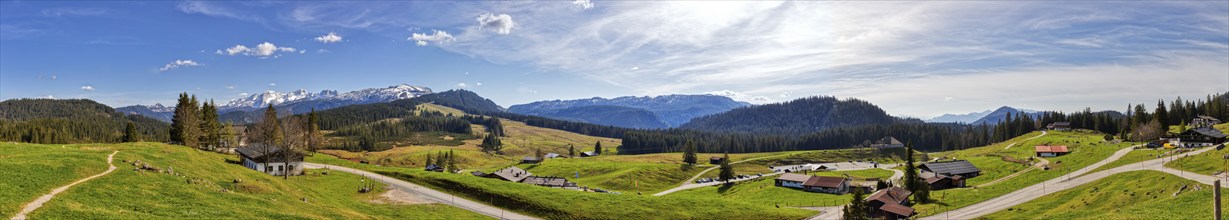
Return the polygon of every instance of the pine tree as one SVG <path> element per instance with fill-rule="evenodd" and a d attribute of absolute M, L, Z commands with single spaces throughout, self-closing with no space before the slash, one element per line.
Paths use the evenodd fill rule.
<path fill-rule="evenodd" d="M 904 187 L 915 194 L 918 192 L 920 187 L 926 187 L 921 184 L 919 180 L 918 168 L 914 166 L 915 160 L 913 147 L 911 143 L 906 144 L 906 160 L 904 178 Z"/>
<path fill-rule="evenodd" d="M 200 115 L 198 112 L 198 105 L 195 96 L 190 96 L 186 93 L 181 93 L 180 97 L 176 106 L 172 121 L 171 138 L 172 142 L 181 144 L 190 147 L 199 147 L 199 143 L 201 134 L 200 125 Z"/>
<path fill-rule="evenodd" d="M 728 159 L 723 159 L 720 165 L 720 169 L 719 178 L 720 180 L 728 183 L 729 180 L 733 180 L 735 178 L 735 174 L 733 169 Z M 729 158 L 728 153 L 725 153 L 724 158 Z"/>
<path fill-rule="evenodd" d="M 436 157 L 436 162 L 435 160 L 436 165 L 442 167 L 446 165 L 446 160 L 445 156 L 446 156 L 444 152 L 437 152 Z"/>
<path fill-rule="evenodd" d="M 429 165 L 433 164 L 433 160 L 432 156 L 430 152 L 428 152 L 424 165 L 425 166 L 431 166 Z"/>
<path fill-rule="evenodd" d="M 573 145 L 569 144 L 568 147 L 568 153 L 569 157 L 575 157 L 575 150 Z"/>
<path fill-rule="evenodd" d="M 852 193 L 851 203 L 844 208 L 844 212 L 843 219 L 852 220 L 864 220 L 869 219 L 867 212 L 868 209 L 864 201 L 862 201 L 864 198 L 864 193 L 861 188 L 853 188 Z"/>
<path fill-rule="evenodd" d="M 491 134 L 487 134 L 483 139 L 483 141 L 480 146 L 484 152 L 500 152 L 502 149 L 502 143 L 498 136 L 499 135 Z"/>
<path fill-rule="evenodd" d="M 318 150 L 323 141 L 323 136 L 320 131 L 319 123 L 319 119 L 315 110 L 312 108 L 308 116 L 308 150 L 314 152 Z"/>
<path fill-rule="evenodd" d="M 1158 100 L 1157 107 L 1153 115 L 1154 119 L 1159 122 L 1162 131 L 1168 131 L 1171 124 L 1168 115 L 1169 114 L 1165 106 L 1163 101 Z"/>
<path fill-rule="evenodd" d="M 202 134 L 201 139 L 202 148 L 206 148 L 211 150 L 215 147 L 218 146 L 222 139 L 222 131 L 223 127 L 219 120 L 216 104 L 211 101 L 208 103 L 204 103 L 201 108 L 201 116 L 202 116 L 200 125 Z"/>
<path fill-rule="evenodd" d="M 916 203 L 929 203 L 930 199 L 930 190 L 928 186 L 926 186 L 925 182 L 919 181 L 918 180 L 918 185 L 921 185 L 920 186 L 917 191 L 913 194 L 914 199 Z"/>
<path fill-rule="evenodd" d="M 602 147 L 601 146 L 600 141 L 596 141 L 594 149 L 595 153 L 599 155 L 603 153 L 602 151 Z"/>
<path fill-rule="evenodd" d="M 126 125 L 126 126 L 122 142 L 137 142 L 139 141 L 138 134 L 135 123 L 130 121 Z"/>
<path fill-rule="evenodd" d="M 686 144 L 685 147 L 685 151 L 683 155 L 683 162 L 689 164 L 696 164 L 698 161 L 696 153 L 696 147 L 693 142 L 689 140 Z"/>
<path fill-rule="evenodd" d="M 447 158 L 448 164 L 448 168 L 447 170 L 451 173 L 453 173 L 457 172 L 460 168 L 456 165 L 457 160 L 454 155 L 452 150 L 451 149 L 448 153 L 448 160 Z"/>

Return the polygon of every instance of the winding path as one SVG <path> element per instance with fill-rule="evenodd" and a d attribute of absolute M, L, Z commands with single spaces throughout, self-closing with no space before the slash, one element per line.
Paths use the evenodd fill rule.
<path fill-rule="evenodd" d="M 1136 146 L 1132 146 L 1117 152 L 1109 158 L 1066 175 L 1024 188 L 1012 192 L 992 199 L 944 213 L 940 213 L 920 219 L 973 219 L 1025 203 L 1043 196 L 1089 183 L 1118 173 L 1143 170 L 1156 170 L 1176 175 L 1180 177 L 1211 185 L 1215 177 L 1163 167 L 1164 163 L 1185 156 L 1198 154 L 1215 149 L 1211 147 L 1199 150 L 1157 159 L 1150 160 L 1122 166 L 1081 176 L 1081 175 L 1108 163 L 1119 159 Z M 1221 187 L 1229 188 L 1229 184 Z"/>
<path fill-rule="evenodd" d="M 54 198 L 54 196 L 65 191 L 71 187 L 78 184 L 94 179 L 113 172 L 116 168 L 112 163 L 114 155 L 120 151 L 115 151 L 107 157 L 107 161 L 109 168 L 104 172 L 78 180 L 67 185 L 54 189 L 49 193 L 41 196 L 24 206 L 22 210 L 15 216 L 11 220 L 25 220 L 28 214 L 39 208 L 45 203 Z"/>
<path fill-rule="evenodd" d="M 338 171 L 370 177 L 374 180 L 387 184 L 401 190 L 409 192 L 414 192 L 429 196 L 430 199 L 442 204 L 450 205 L 495 218 L 504 219 L 539 219 L 534 217 L 521 214 L 462 198 L 436 190 L 424 187 L 402 180 L 366 171 L 340 166 L 303 162 L 302 164 L 304 168 L 315 169 L 328 169 L 334 171 Z"/>
<path fill-rule="evenodd" d="M 1043 136 L 1047 134 L 1047 131 L 1043 130 L 1041 134 L 1037 136 L 1026 139 L 1018 142 L 1014 142 L 1005 147 L 1004 149 L 1008 149 L 1016 144 L 1020 142 L 1027 141 L 1042 137 Z"/>

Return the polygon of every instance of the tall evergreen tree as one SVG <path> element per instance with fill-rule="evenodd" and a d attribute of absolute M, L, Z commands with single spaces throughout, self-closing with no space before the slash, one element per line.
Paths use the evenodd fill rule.
<path fill-rule="evenodd" d="M 202 134 L 201 139 L 201 147 L 207 149 L 211 150 L 216 147 L 221 143 L 222 139 L 223 126 L 219 120 L 216 104 L 211 101 L 203 104 L 200 111 L 202 116 L 200 125 Z"/>
<path fill-rule="evenodd" d="M 914 149 L 911 143 L 906 144 L 906 159 L 904 177 L 904 187 L 915 194 L 918 192 L 920 187 L 926 187 L 919 180 L 918 168 L 914 166 L 915 161 L 914 154 Z"/>
<path fill-rule="evenodd" d="M 182 93 L 176 107 L 172 120 L 172 141 L 186 146 L 195 148 L 200 146 L 200 142 L 201 133 L 200 124 L 201 120 L 197 102 L 195 96 L 190 96 L 186 93 Z"/>
<path fill-rule="evenodd" d="M 457 158 L 455 158 L 455 155 L 452 150 L 449 150 L 447 159 L 448 169 L 447 169 L 450 173 L 454 173 L 460 170 L 456 162 L 457 162 Z"/>
<path fill-rule="evenodd" d="M 424 165 L 425 166 L 431 166 L 429 165 L 433 164 L 433 160 L 431 152 L 428 152 L 427 156 L 426 154 L 426 159 Z"/>
<path fill-rule="evenodd" d="M 683 157 L 683 162 L 689 164 L 696 164 L 698 161 L 696 153 L 696 148 L 695 144 L 691 141 L 689 140 L 685 146 Z"/>
<path fill-rule="evenodd" d="M 730 164 L 729 159 L 723 159 L 720 165 L 719 179 L 727 183 L 735 178 L 735 174 L 733 169 Z M 728 153 L 725 153 L 724 158 L 729 158 Z"/>
<path fill-rule="evenodd" d="M 319 120 L 318 116 L 314 108 L 312 108 L 308 116 L 308 131 L 308 150 L 314 152 L 318 150 L 323 141 L 323 136 L 320 131 Z"/>
<path fill-rule="evenodd" d="M 600 154 L 599 155 L 603 153 L 602 151 L 602 147 L 600 141 L 597 141 L 595 144 L 594 150 L 596 154 Z"/>
<path fill-rule="evenodd" d="M 1159 100 L 1157 104 L 1157 107 L 1154 112 L 1153 117 L 1159 124 L 1163 131 L 1168 131 L 1170 125 L 1173 125 L 1169 118 L 1169 112 L 1164 104 L 1164 102 Z"/>
<path fill-rule="evenodd" d="M 443 167 L 448 164 L 446 164 L 446 157 L 445 152 L 437 152 L 436 156 L 436 160 L 435 162 L 437 166 Z"/>
<path fill-rule="evenodd" d="M 573 145 L 571 144 L 569 144 L 568 147 L 568 153 L 569 157 L 575 157 L 575 150 Z"/>
<path fill-rule="evenodd" d="M 864 198 L 864 193 L 861 188 L 853 188 L 852 198 L 850 204 L 844 207 L 844 212 L 843 219 L 850 220 L 866 220 L 870 218 L 867 212 L 868 208 L 864 201 L 862 201 Z"/>
<path fill-rule="evenodd" d="M 122 142 L 138 142 L 139 140 L 136 125 L 134 122 L 128 122 L 125 129 L 123 138 Z"/>

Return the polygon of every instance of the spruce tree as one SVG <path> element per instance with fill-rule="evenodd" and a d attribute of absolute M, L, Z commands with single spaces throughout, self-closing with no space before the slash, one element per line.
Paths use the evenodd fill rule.
<path fill-rule="evenodd" d="M 728 159 L 723 159 L 720 165 L 720 169 L 719 178 L 720 180 L 728 183 L 729 180 L 733 180 L 735 178 L 735 174 L 733 169 Z M 728 151 L 724 156 L 725 158 L 729 158 Z"/>
<path fill-rule="evenodd" d="M 173 113 L 171 126 L 170 131 L 170 140 L 172 143 L 183 144 L 184 140 L 185 125 L 187 118 L 187 112 L 185 110 L 189 102 L 187 93 L 181 93 L 178 99 Z"/>
<path fill-rule="evenodd" d="M 685 145 L 685 151 L 683 155 L 683 162 L 689 164 L 696 164 L 698 161 L 696 153 L 696 148 L 695 144 L 691 141 L 689 140 Z"/>
<path fill-rule="evenodd" d="M 912 144 L 910 143 L 906 145 L 906 159 L 904 177 L 904 182 L 905 188 L 912 192 L 916 195 L 919 191 L 919 187 L 927 187 L 920 184 L 918 170 L 915 166 L 914 150 Z"/>
<path fill-rule="evenodd" d="M 430 152 L 428 152 L 427 156 L 426 154 L 426 159 L 424 165 L 425 166 L 431 166 L 429 165 L 433 164 L 433 160 L 432 156 Z"/>
<path fill-rule="evenodd" d="M 447 159 L 448 169 L 447 167 L 448 172 L 453 173 L 454 173 L 459 170 L 459 168 L 456 163 L 457 162 L 452 150 L 449 150 Z"/>
<path fill-rule="evenodd" d="M 200 116 L 197 102 L 195 96 L 190 97 L 185 93 L 181 93 L 180 98 L 176 106 L 172 121 L 171 138 L 172 142 L 181 144 L 190 147 L 199 147 L 199 143 L 201 134 L 200 125 Z"/>
<path fill-rule="evenodd" d="M 914 192 L 913 196 L 916 203 L 928 203 L 930 200 L 930 190 L 926 183 L 921 181 L 918 181 L 918 185 L 920 185 L 920 186 L 916 192 Z"/>
<path fill-rule="evenodd" d="M 204 103 L 201 108 L 201 116 L 202 116 L 200 125 L 202 134 L 201 139 L 201 147 L 210 149 L 211 150 L 221 142 L 222 138 L 222 134 L 221 134 L 223 127 L 219 120 L 216 104 L 211 101 L 208 103 Z"/>
<path fill-rule="evenodd" d="M 575 157 L 575 150 L 573 145 L 569 144 L 568 147 L 568 153 L 569 157 Z"/>
<path fill-rule="evenodd" d="M 122 142 L 137 142 L 139 141 L 138 134 L 135 123 L 130 121 L 130 122 L 126 123 L 126 126 Z"/>
<path fill-rule="evenodd" d="M 853 188 L 852 198 L 850 204 L 845 207 L 844 212 L 843 219 L 852 220 L 865 220 L 870 218 L 867 212 L 868 208 L 864 201 L 862 201 L 864 198 L 864 193 L 861 188 Z"/>
<path fill-rule="evenodd" d="M 596 141 L 594 149 L 595 153 L 599 155 L 602 154 L 602 148 L 600 142 L 601 141 Z"/>

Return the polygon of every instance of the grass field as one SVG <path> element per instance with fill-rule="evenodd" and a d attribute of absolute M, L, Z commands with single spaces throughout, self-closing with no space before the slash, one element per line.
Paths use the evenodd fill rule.
<path fill-rule="evenodd" d="M 1211 186 L 1180 178 L 1174 175 L 1157 171 L 1134 171 L 1114 175 L 1085 185 L 1045 196 L 1017 206 L 985 216 L 986 219 L 1213 219 L 1212 193 Z M 1223 207 L 1229 209 L 1229 197 L 1222 197 Z M 1184 186 L 1189 186 L 1175 197 L 1173 193 Z M 1229 212 L 1224 212 L 1221 217 L 1229 218 Z"/>
<path fill-rule="evenodd" d="M 873 149 L 841 149 L 837 150 L 824 150 L 787 152 L 775 154 L 760 155 L 745 157 L 749 159 L 759 158 L 736 164 L 732 164 L 736 174 L 763 174 L 772 173 L 768 166 L 791 165 L 813 163 L 842 162 L 860 160 L 864 161 L 871 160 L 888 164 L 903 162 L 903 149 L 890 149 L 882 151 L 877 151 Z M 713 170 L 703 174 L 701 177 L 716 178 L 719 174 L 719 170 Z M 738 162 L 740 158 L 734 155 L 730 155 Z M 887 172 L 890 177 L 891 171 L 879 170 Z"/>
<path fill-rule="evenodd" d="M 1104 142 L 1103 135 L 1094 132 L 1074 131 L 1072 132 L 1049 132 L 1047 136 L 1025 141 L 1025 139 L 1037 136 L 1041 132 L 1034 132 L 1003 142 L 976 148 L 931 154 L 930 157 L 945 157 L 969 160 L 983 171 L 983 175 L 968 180 L 968 184 L 973 185 L 988 182 L 1026 168 L 1027 166 L 1004 161 L 1003 156 L 1022 159 L 1033 155 L 1033 145 L 1067 145 L 1073 153 L 1047 159 L 1052 162 L 1050 170 L 1035 169 L 1019 176 L 990 186 L 978 188 L 963 188 L 933 191 L 931 193 L 932 202 L 913 206 L 921 216 L 927 216 L 966 206 L 1008 193 L 1050 179 L 1062 176 L 1106 158 L 1118 150 L 1133 145 L 1132 143 L 1115 143 Z M 1011 143 L 1018 143 L 1008 149 L 1003 149 Z"/>
<path fill-rule="evenodd" d="M 226 162 L 237 157 L 196 150 L 185 147 L 151 143 L 125 143 L 127 144 L 71 145 L 65 148 L 88 152 L 102 152 L 121 151 L 114 157 L 117 171 L 76 186 L 61 194 L 30 215 L 34 219 L 71 219 L 94 218 L 143 219 L 153 218 L 224 219 L 339 219 L 400 218 L 423 219 L 448 218 L 470 219 L 487 217 L 464 210 L 440 204 L 408 205 L 380 204 L 371 202 L 382 190 L 362 195 L 356 192 L 359 177 L 336 172 L 325 175 L 318 174 L 292 177 L 288 181 Z M 53 154 L 63 153 L 59 145 L 23 145 L 1 144 L 3 152 L 20 151 Z M 174 173 L 151 171 L 134 171 L 133 163 L 136 159 L 165 171 L 174 169 Z M 99 163 L 89 165 L 105 169 L 105 154 L 91 158 Z M 57 157 L 40 159 L 51 163 L 58 162 L 71 163 L 72 157 L 62 161 Z M 35 176 L 52 175 L 34 171 Z M 15 209 L 6 203 L 5 210 Z M 59 182 L 46 188 L 59 187 Z M 236 179 L 242 180 L 239 184 L 232 183 Z"/>
<path fill-rule="evenodd" d="M 0 217 L 7 218 L 15 215 L 22 205 L 58 187 L 72 182 L 78 179 L 97 174 L 106 170 L 106 157 L 113 151 L 98 148 L 73 145 L 69 146 L 61 145 L 43 145 L 19 143 L 0 143 L 0 174 L 5 178 L 0 178 L 0 193 Z"/>
<path fill-rule="evenodd" d="M 1218 172 L 1229 171 L 1229 159 L 1224 159 L 1227 154 L 1229 154 L 1229 149 L 1222 149 L 1218 150 L 1214 150 L 1197 155 L 1188 156 L 1184 158 L 1180 158 L 1174 161 L 1165 163 L 1165 166 L 1208 175 L 1212 175 Z M 1229 123 L 1224 123 L 1213 126 L 1217 129 L 1223 132 L 1229 133 Z"/>
<path fill-rule="evenodd" d="M 624 193 L 632 193 L 641 192 L 650 194 L 666 190 L 675 186 L 701 171 L 703 168 L 693 167 L 687 170 L 680 164 L 617 161 L 593 159 L 587 158 L 561 158 L 559 159 L 548 159 L 540 164 L 532 165 L 525 164 L 517 165 L 536 175 L 565 177 L 581 186 L 585 186 L 618 191 Z M 575 178 L 578 172 L 581 178 Z"/>
<path fill-rule="evenodd" d="M 1150 149 L 1141 147 L 1141 148 L 1132 151 L 1118 160 L 1109 163 L 1101 167 L 1089 172 L 1089 173 L 1093 173 L 1126 165 L 1140 162 L 1153 159 L 1158 159 L 1160 155 L 1166 155 L 1180 152 L 1170 149 Z"/>
<path fill-rule="evenodd" d="M 549 219 L 697 219 L 718 216 L 728 219 L 800 219 L 816 214 L 815 211 L 796 209 L 776 209 L 770 204 L 762 204 L 736 201 L 720 202 L 694 198 L 670 198 L 656 197 L 625 192 L 621 195 L 584 192 L 562 189 L 541 187 L 461 174 L 437 173 L 397 167 L 385 167 L 354 163 L 324 155 L 317 155 L 307 159 L 310 161 L 358 168 L 392 176 L 507 209 Z"/>
<path fill-rule="evenodd" d="M 662 198 L 684 198 L 716 202 L 729 202 L 738 201 L 769 205 L 773 210 L 778 204 L 782 207 L 802 207 L 835 206 L 847 204 L 851 201 L 851 194 L 838 195 L 825 193 L 807 192 L 802 190 L 775 186 L 774 175 L 756 180 L 737 182 L 730 186 L 704 187 L 676 192 L 662 196 Z"/>

